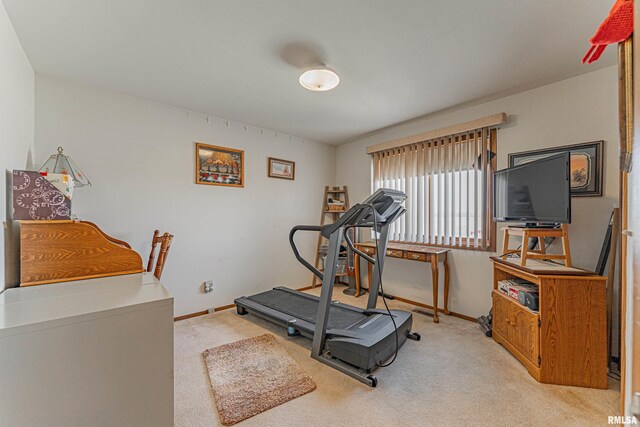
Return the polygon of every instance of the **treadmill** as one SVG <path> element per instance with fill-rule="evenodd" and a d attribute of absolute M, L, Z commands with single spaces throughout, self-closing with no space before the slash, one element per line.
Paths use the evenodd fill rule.
<path fill-rule="evenodd" d="M 418 341 L 421 335 L 412 332 L 412 313 L 401 310 L 385 310 L 376 308 L 389 234 L 389 226 L 406 211 L 402 204 L 406 198 L 406 194 L 397 190 L 379 189 L 362 203 L 355 205 L 342 215 L 335 223 L 322 226 L 297 225 L 290 231 L 289 239 L 293 252 L 298 261 L 323 281 L 320 297 L 283 287 L 278 287 L 255 295 L 237 298 L 235 302 L 238 314 L 243 315 L 250 313 L 285 327 L 289 336 L 301 335 L 313 340 L 311 354 L 313 358 L 375 388 L 379 380 L 371 373 L 396 354 L 407 338 Z M 348 248 L 374 266 L 369 292 L 367 308 L 363 309 L 331 300 L 333 291 L 340 247 L 343 241 L 347 242 Z M 295 243 L 294 236 L 299 231 L 318 232 L 329 241 L 323 273 L 301 256 Z M 347 231 L 355 227 L 374 229 L 378 234 L 376 254 L 372 257 L 356 248 Z"/>

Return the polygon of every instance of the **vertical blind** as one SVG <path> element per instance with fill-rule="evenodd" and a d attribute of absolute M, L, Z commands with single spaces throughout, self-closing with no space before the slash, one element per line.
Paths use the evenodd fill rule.
<path fill-rule="evenodd" d="M 373 189 L 388 188 L 404 191 L 408 195 L 405 205 L 407 212 L 390 227 L 390 240 L 396 241 L 479 249 L 490 249 L 494 243 L 495 233 L 492 217 L 493 178 L 492 173 L 495 163 L 496 130 L 485 127 L 479 129 L 380 151 L 373 153 Z"/>

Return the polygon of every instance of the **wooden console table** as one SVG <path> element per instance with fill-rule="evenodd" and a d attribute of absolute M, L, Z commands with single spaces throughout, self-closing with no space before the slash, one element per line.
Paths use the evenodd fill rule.
<path fill-rule="evenodd" d="M 438 263 L 442 262 L 444 266 L 444 313 L 449 316 L 448 302 L 450 278 L 447 254 L 451 249 L 431 247 L 421 245 L 398 243 L 389 243 L 386 252 L 387 257 L 404 259 L 414 261 L 430 263 L 432 276 L 433 300 L 433 321 L 438 324 L 438 296 L 439 272 Z M 375 254 L 376 248 L 375 242 L 365 242 L 357 243 L 356 247 L 365 253 L 371 256 Z M 356 283 L 356 296 L 360 294 L 360 258 L 356 253 L 354 259 Z M 372 276 L 372 265 L 368 262 L 368 281 L 370 287 Z"/>
<path fill-rule="evenodd" d="M 492 256 L 493 270 L 493 289 L 492 294 L 493 306 L 493 339 L 504 347 L 524 365 L 531 376 L 543 383 L 598 388 L 607 389 L 607 335 L 606 300 L 606 278 L 583 270 L 531 259 L 532 266 L 522 266 L 518 263 Z M 498 281 L 519 278 L 539 286 L 539 310 L 534 312 L 498 289 Z M 543 268 L 543 264 L 549 264 L 548 270 Z"/>

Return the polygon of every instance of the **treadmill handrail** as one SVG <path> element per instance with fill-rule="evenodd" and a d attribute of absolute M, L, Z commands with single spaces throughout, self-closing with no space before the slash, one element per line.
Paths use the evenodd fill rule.
<path fill-rule="evenodd" d="M 345 239 L 351 251 L 355 252 L 357 254 L 362 257 L 366 260 L 371 264 L 375 264 L 375 260 L 367 254 L 360 250 L 356 248 L 348 233 L 345 233 Z M 350 226 L 346 228 L 348 229 L 356 227 L 357 226 Z"/>
<path fill-rule="evenodd" d="M 323 273 L 301 256 L 295 243 L 294 238 L 294 234 L 298 231 L 316 231 L 320 232 L 322 228 L 321 226 L 307 225 L 297 225 L 292 228 L 289 235 L 289 241 L 295 256 L 298 261 L 302 264 L 316 276 L 322 281 L 324 277 Z"/>

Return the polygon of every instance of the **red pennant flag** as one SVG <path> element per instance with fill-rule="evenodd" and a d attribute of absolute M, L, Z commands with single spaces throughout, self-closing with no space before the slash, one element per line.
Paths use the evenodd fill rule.
<path fill-rule="evenodd" d="M 617 0 L 610 12 L 608 16 L 600 26 L 594 36 L 590 39 L 591 47 L 582 60 L 582 64 L 586 62 L 591 63 L 599 59 L 608 44 L 618 43 L 624 41 L 630 37 L 633 32 L 633 0 Z"/>

